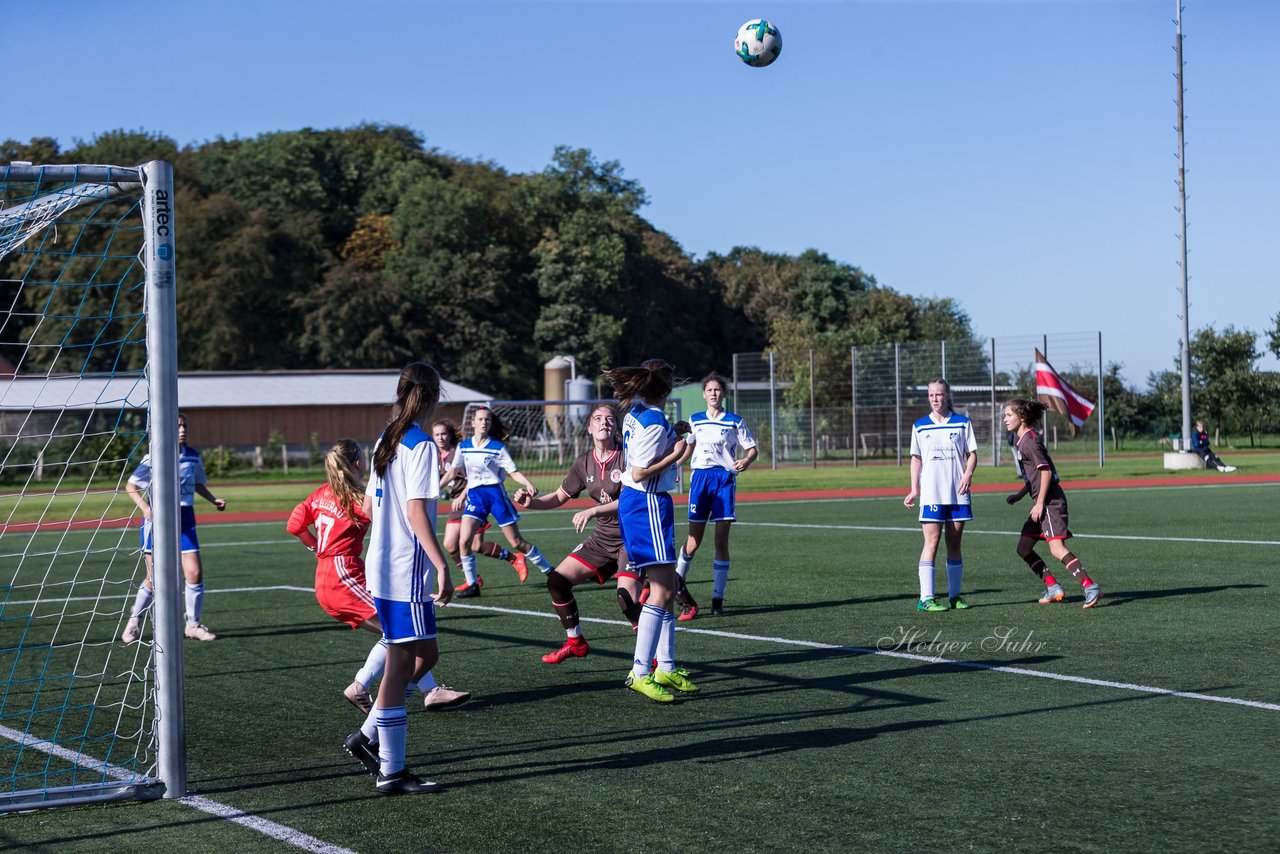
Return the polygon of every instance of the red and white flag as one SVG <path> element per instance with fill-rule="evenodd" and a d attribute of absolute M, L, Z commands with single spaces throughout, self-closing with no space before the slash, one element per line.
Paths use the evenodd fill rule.
<path fill-rule="evenodd" d="M 1035 353 L 1035 377 L 1037 398 L 1051 410 L 1068 417 L 1070 421 L 1072 439 L 1078 434 L 1079 430 L 1095 408 L 1095 404 L 1075 391 L 1056 371 L 1041 352 L 1037 349 Z"/>

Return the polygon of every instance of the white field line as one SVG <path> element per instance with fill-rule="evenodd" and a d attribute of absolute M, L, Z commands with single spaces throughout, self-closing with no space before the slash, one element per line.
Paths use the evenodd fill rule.
<path fill-rule="evenodd" d="M 859 655 L 874 655 L 933 664 L 941 664 L 1045 679 L 1057 681 L 1211 702 L 1238 705 L 1280 712 L 1280 704 L 1180 691 L 1153 686 L 1073 676 L 1029 669 L 888 650 L 846 646 L 827 643 L 678 626 L 676 631 L 710 636 L 815 649 L 841 651 Z M 449 604 L 450 608 L 473 609 L 514 615 L 558 619 L 555 614 L 533 611 L 467 604 Z M 619 626 L 630 626 L 626 621 L 598 618 L 580 617 L 580 621 Z"/>
<path fill-rule="evenodd" d="M 1251 540 L 1218 538 L 1164 537 L 1100 534 L 1073 534 L 1074 539 L 1089 539 L 1222 544 L 1274 546 L 1280 545 L 1280 540 Z M 792 523 L 759 522 L 739 521 L 735 525 L 754 527 L 770 527 L 804 529 L 865 531 L 870 532 L 908 532 L 919 535 L 920 526 L 886 526 Z M 966 525 L 965 534 L 1017 537 L 1018 531 L 987 531 L 975 529 Z"/>
<path fill-rule="evenodd" d="M 676 631 L 716 637 L 807 648 L 841 651 L 859 655 L 874 655 L 933 664 L 946 664 L 978 670 L 990 671 L 1057 681 L 1211 702 L 1244 706 L 1280 712 L 1280 704 L 1182 691 L 1147 685 L 1089 678 L 1009 666 L 890 650 L 864 648 L 770 636 L 763 636 L 679 626 Z M 559 619 L 554 613 L 453 602 L 446 607 L 545 619 Z M 275 590 L 313 594 L 313 588 L 285 585 L 274 586 L 207 589 L 205 594 L 234 593 L 254 593 Z M 630 626 L 625 621 L 582 616 L 580 621 L 605 625 Z M 129 598 L 124 596 L 99 598 Z"/>
<path fill-rule="evenodd" d="M 189 795 L 176 799 L 181 803 L 217 817 L 225 819 L 300 849 L 321 854 L 355 854 L 348 849 L 328 843 L 284 825 L 248 814 L 240 810 L 200 796 Z M 98 771 L 115 780 L 143 782 L 148 780 L 146 776 L 125 768 L 96 761 L 80 753 L 7 727 L 0 725 L 0 735 L 29 749 L 33 749 L 65 760 L 93 771 Z"/>

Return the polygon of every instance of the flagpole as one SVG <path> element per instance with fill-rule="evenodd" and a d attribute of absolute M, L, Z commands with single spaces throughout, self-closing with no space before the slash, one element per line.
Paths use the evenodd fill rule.
<path fill-rule="evenodd" d="M 1181 22 L 1181 0 L 1175 0 L 1176 55 L 1177 111 L 1177 159 L 1178 163 L 1177 182 L 1179 197 L 1181 268 L 1182 325 L 1181 358 L 1182 421 L 1180 450 L 1185 453 L 1190 451 L 1191 423 L 1191 394 L 1189 340 L 1190 328 L 1189 319 L 1187 225 L 1185 171 L 1183 52 L 1183 36 Z"/>

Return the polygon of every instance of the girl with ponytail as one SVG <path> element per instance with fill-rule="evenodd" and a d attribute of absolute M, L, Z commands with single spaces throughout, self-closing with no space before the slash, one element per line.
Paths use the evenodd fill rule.
<path fill-rule="evenodd" d="M 322 609 L 337 621 L 379 635 L 379 640 L 370 650 L 363 666 L 343 693 L 343 697 L 368 717 L 374 704 L 367 688 L 381 678 L 385 666 L 386 645 L 372 596 L 367 589 L 365 567 L 361 555 L 370 521 L 362 507 L 365 485 L 362 475 L 364 464 L 361 448 L 353 439 L 337 440 L 324 457 L 327 481 L 293 509 L 286 528 L 316 555 L 315 596 Z M 466 701 L 471 695 L 435 683 L 429 675 L 420 682 L 428 709 L 446 708 Z"/>
<path fill-rule="evenodd" d="M 399 378 L 391 418 L 373 453 L 373 474 L 364 492 L 364 510 L 371 520 L 370 546 L 366 558 L 367 581 L 387 645 L 386 667 L 374 707 L 363 728 L 349 735 L 344 746 L 375 775 L 379 794 L 413 794 L 438 791 L 442 786 L 419 779 L 405 767 L 407 721 L 405 703 L 415 683 L 427 677 L 437 660 L 435 602 L 446 606 L 454 594 L 447 562 L 436 539 L 436 507 L 440 493 L 439 461 L 434 441 L 421 425 L 427 424 L 440 399 L 441 381 L 436 369 L 422 361 L 406 365 Z"/>
<path fill-rule="evenodd" d="M 647 574 L 651 590 L 639 616 L 633 666 L 624 684 L 656 702 L 671 702 L 675 692 L 694 692 L 699 689 L 675 663 L 675 615 L 672 609 L 677 584 L 673 502 L 669 493 L 675 486 L 679 460 L 687 447 L 682 435 L 690 431 L 685 421 L 672 426 L 663 411 L 674 382 L 671 366 L 661 359 L 651 359 L 636 367 L 623 367 L 604 372 L 625 412 L 623 423 L 624 462 L 618 512 L 623 539 L 629 561 Z M 656 656 L 657 670 L 652 668 Z"/>

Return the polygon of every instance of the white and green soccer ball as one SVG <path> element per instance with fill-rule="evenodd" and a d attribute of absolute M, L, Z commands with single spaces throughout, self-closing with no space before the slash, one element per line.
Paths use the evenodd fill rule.
<path fill-rule="evenodd" d="M 779 30 L 767 19 L 753 19 L 743 24 L 738 30 L 735 42 L 735 52 L 743 62 L 754 67 L 763 67 L 769 65 L 779 56 L 782 46 L 782 40 Z"/>

